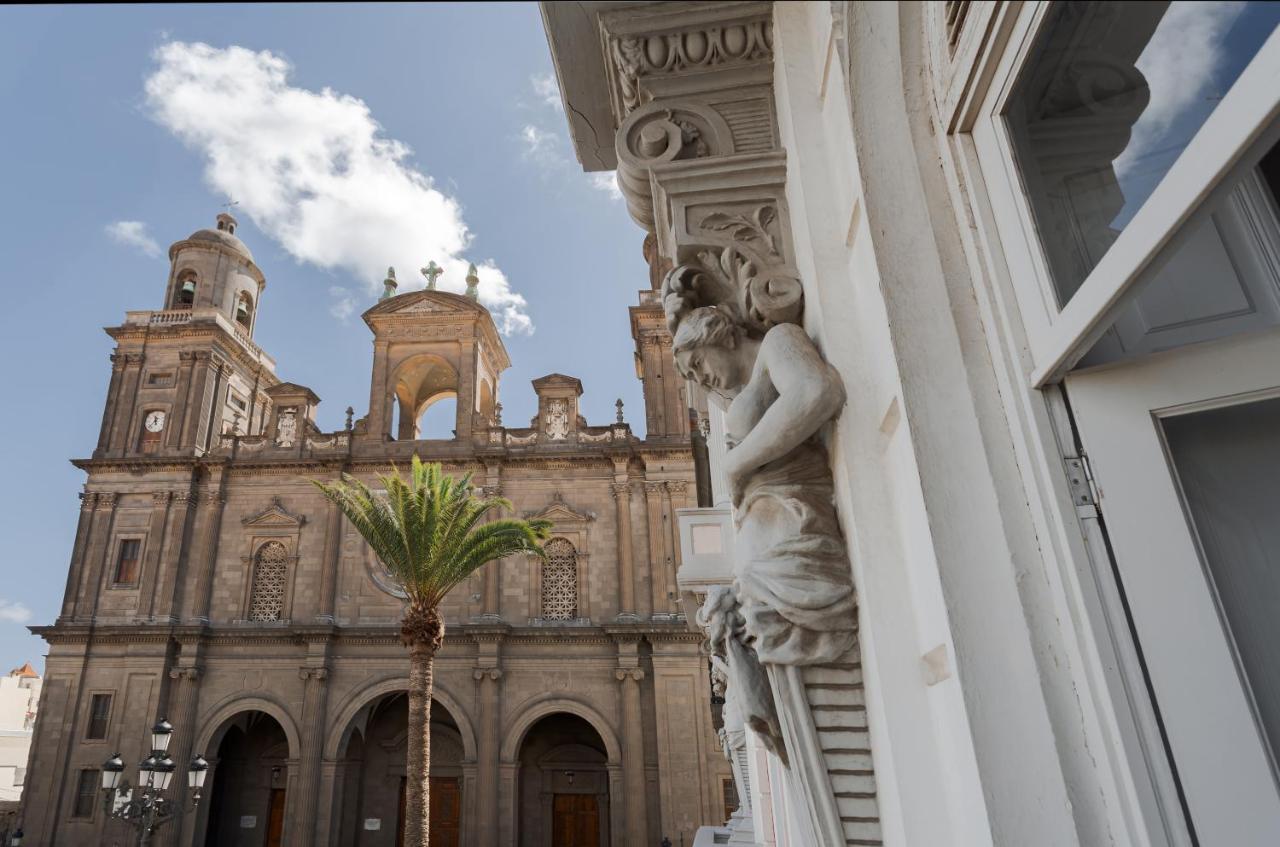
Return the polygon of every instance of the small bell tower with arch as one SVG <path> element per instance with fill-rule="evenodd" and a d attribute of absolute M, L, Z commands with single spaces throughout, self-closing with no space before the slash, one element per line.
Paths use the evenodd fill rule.
<path fill-rule="evenodd" d="M 377 440 L 412 441 L 443 438 L 470 441 L 474 433 L 484 432 L 494 422 L 500 375 L 511 363 L 489 311 L 475 299 L 474 268 L 468 276 L 468 294 L 462 295 L 430 288 L 386 297 L 362 315 L 375 336 L 369 415 L 356 435 Z M 419 425 L 425 412 L 436 404 L 451 399 L 457 403 L 451 433 L 422 432 Z M 388 285 L 388 296 L 396 289 Z"/>

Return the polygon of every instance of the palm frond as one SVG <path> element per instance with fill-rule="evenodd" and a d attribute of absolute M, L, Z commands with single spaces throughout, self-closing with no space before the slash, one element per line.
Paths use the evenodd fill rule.
<path fill-rule="evenodd" d="M 476 496 L 468 473 L 459 480 L 444 473 L 439 463 L 424 463 L 415 454 L 408 477 L 393 467 L 390 473 L 377 476 L 384 492 L 376 492 L 361 480 L 346 474 L 337 482 L 312 482 L 348 518 L 405 592 L 411 604 L 427 608 L 436 608 L 450 590 L 487 562 L 520 553 L 546 557 L 540 544 L 550 536 L 550 521 L 501 518 L 484 522 L 484 518 L 497 510 L 511 510 L 509 500 Z"/>

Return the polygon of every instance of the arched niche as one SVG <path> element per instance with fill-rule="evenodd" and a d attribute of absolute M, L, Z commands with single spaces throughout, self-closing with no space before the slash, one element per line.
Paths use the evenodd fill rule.
<path fill-rule="evenodd" d="M 456 398 L 459 390 L 459 375 L 455 366 L 438 354 L 422 353 L 406 359 L 397 366 L 390 381 L 390 402 L 394 404 L 392 428 L 396 440 L 415 440 L 419 439 L 418 422 L 429 406 L 447 397 Z"/>

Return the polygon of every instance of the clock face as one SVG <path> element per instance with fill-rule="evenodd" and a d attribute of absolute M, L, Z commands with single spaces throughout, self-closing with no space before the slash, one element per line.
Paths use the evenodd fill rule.
<path fill-rule="evenodd" d="M 159 432 L 164 428 L 165 422 L 165 413 L 162 411 L 153 411 L 146 416 L 144 424 L 148 432 Z"/>

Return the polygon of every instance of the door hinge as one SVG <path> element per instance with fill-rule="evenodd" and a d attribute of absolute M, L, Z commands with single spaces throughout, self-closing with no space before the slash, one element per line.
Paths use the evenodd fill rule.
<path fill-rule="evenodd" d="M 1069 487 L 1074 504 L 1078 507 L 1083 506 L 1090 506 L 1097 507 L 1099 498 L 1097 488 L 1087 456 L 1082 453 L 1079 457 L 1064 457 L 1064 465 L 1067 472 Z"/>

